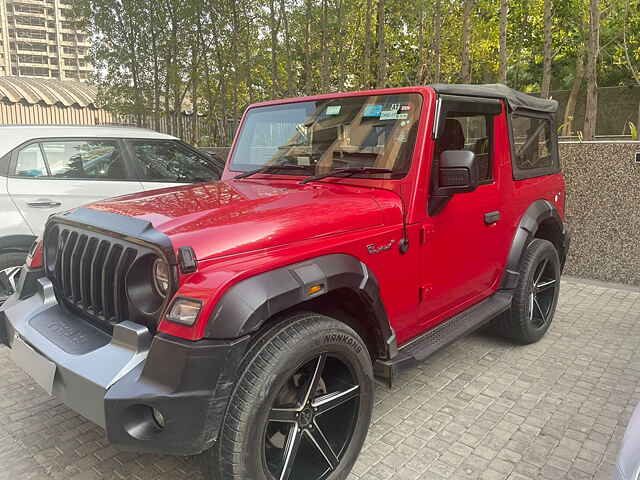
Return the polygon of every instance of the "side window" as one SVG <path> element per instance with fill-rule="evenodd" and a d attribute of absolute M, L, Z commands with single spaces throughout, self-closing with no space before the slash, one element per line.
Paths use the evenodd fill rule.
<path fill-rule="evenodd" d="M 445 122 L 444 130 L 438 141 L 435 154 L 439 155 L 446 150 L 465 150 L 472 151 L 475 155 L 480 168 L 480 183 L 493 183 L 493 162 L 492 158 L 493 132 L 492 126 L 493 116 L 473 113 L 448 112 Z"/>
<path fill-rule="evenodd" d="M 116 141 L 98 140 L 72 140 L 68 141 L 45 141 L 41 144 L 51 173 L 51 177 L 58 178 L 87 179 L 124 180 L 128 179 L 124 159 Z"/>
<path fill-rule="evenodd" d="M 559 166 L 557 153 L 553 146 L 551 123 L 550 119 L 517 114 L 513 114 L 512 119 L 513 140 L 515 153 L 514 162 L 514 170 L 517 178 L 524 178 L 551 173 L 558 170 Z"/>
<path fill-rule="evenodd" d="M 135 157 L 140 166 L 143 181 L 160 181 L 182 183 L 192 183 L 220 179 L 220 171 L 208 158 L 185 147 L 175 141 L 133 141 L 132 146 Z"/>
<path fill-rule="evenodd" d="M 49 175 L 45 164 L 39 144 L 35 143 L 27 146 L 18 152 L 15 168 L 14 175 L 20 177 L 41 177 Z"/>

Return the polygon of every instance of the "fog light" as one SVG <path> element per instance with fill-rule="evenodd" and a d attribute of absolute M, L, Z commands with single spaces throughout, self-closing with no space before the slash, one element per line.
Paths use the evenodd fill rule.
<path fill-rule="evenodd" d="M 160 428 L 164 428 L 165 426 L 165 420 L 164 416 L 161 411 L 155 408 L 152 408 L 152 411 L 153 417 L 155 421 Z"/>

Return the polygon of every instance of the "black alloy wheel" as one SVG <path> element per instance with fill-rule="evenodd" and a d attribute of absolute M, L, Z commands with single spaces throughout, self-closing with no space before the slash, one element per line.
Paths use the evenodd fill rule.
<path fill-rule="evenodd" d="M 370 425 L 374 395 L 373 371 L 370 353 L 359 335 L 344 322 L 313 312 L 299 312 L 281 319 L 257 334 L 238 369 L 238 377 L 226 411 L 216 446 L 203 454 L 205 478 L 221 480 L 346 480 L 360 453 Z"/>
<path fill-rule="evenodd" d="M 510 310 L 498 317 L 492 324 L 496 333 L 522 344 L 528 344 L 536 342 L 543 337 L 551 325 L 559 296 L 561 270 L 558 253 L 553 243 L 545 239 L 534 238 L 527 247 L 521 260 L 517 284 L 513 291 L 513 296 Z"/>
<path fill-rule="evenodd" d="M 12 295 L 16 291 L 16 287 L 22 266 L 25 262 L 27 254 L 22 252 L 10 252 L 6 253 L 0 254 L 0 306 L 4 303 L 8 297 Z"/>
<path fill-rule="evenodd" d="M 274 479 L 281 480 L 297 479 L 320 480 L 327 478 L 337 467 L 344 452 L 353 434 L 359 406 L 357 400 L 360 394 L 360 387 L 350 372 L 349 367 L 337 358 L 326 353 L 322 353 L 305 364 L 290 377 L 279 393 L 270 411 L 264 440 L 266 468 Z"/>
<path fill-rule="evenodd" d="M 556 293 L 558 286 L 558 273 L 556 270 L 556 265 L 547 258 L 543 258 L 537 267 L 534 274 L 534 279 L 530 296 L 530 320 L 533 326 L 537 328 L 543 328 L 551 321 Z"/>

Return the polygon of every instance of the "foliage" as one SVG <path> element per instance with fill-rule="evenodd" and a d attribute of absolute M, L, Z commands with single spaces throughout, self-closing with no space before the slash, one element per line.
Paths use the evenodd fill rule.
<path fill-rule="evenodd" d="M 168 121 L 173 134 L 182 135 L 177 115 L 183 108 L 207 117 L 207 142 L 223 144 L 231 140 L 227 120 L 236 121 L 248 104 L 270 98 L 375 87 L 378 69 L 384 68 L 384 86 L 401 86 L 434 81 L 436 69 L 436 0 L 425 0 L 275 0 L 74 0 L 78 19 L 94 38 L 91 55 L 96 68 L 95 78 L 104 107 L 134 117 L 138 123 L 157 128 L 161 121 Z M 601 52 L 598 64 L 598 86 L 631 85 L 635 83 L 628 61 L 640 67 L 640 0 L 602 0 Z M 508 16 L 508 83 L 515 88 L 531 92 L 540 91 L 544 58 L 543 0 L 510 0 Z M 576 57 L 584 52 L 589 20 L 587 0 L 554 0 L 552 24 L 553 40 L 552 90 L 570 89 L 575 81 Z M 479 83 L 497 82 L 499 66 L 500 1 L 492 0 L 472 0 L 470 56 L 472 82 Z M 461 81 L 463 46 L 462 39 L 464 0 L 439 0 L 442 25 L 439 42 L 441 82 Z M 379 2 L 384 2 L 383 42 L 378 38 Z M 189 134 L 198 141 L 199 131 Z M 622 36 L 626 25 L 626 48 Z"/>

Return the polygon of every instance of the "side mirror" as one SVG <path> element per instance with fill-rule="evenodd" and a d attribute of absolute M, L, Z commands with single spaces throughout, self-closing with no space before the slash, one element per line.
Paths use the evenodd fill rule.
<path fill-rule="evenodd" d="M 473 152 L 466 150 L 449 150 L 443 152 L 440 157 L 438 172 L 437 191 L 437 196 L 450 196 L 459 193 L 466 193 L 474 191 L 479 186 L 479 166 Z"/>

